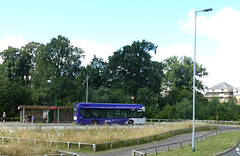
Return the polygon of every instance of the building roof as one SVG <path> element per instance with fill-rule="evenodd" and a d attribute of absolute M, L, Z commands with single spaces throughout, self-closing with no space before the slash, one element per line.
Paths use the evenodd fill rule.
<path fill-rule="evenodd" d="M 210 88 L 211 89 L 232 89 L 236 88 L 224 82 L 221 83 Z"/>

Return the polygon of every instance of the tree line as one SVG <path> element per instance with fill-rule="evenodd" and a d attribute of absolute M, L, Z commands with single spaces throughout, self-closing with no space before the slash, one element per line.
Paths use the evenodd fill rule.
<path fill-rule="evenodd" d="M 72 106 L 76 102 L 86 102 L 86 87 L 88 84 L 88 101 L 102 103 L 138 103 L 146 106 L 146 116 L 149 118 L 174 118 L 191 119 L 192 111 L 193 59 L 185 56 L 181 57 L 174 56 L 160 62 L 151 60 L 151 53 L 156 55 L 157 45 L 145 40 L 139 41 L 133 41 L 131 45 L 126 45 L 116 51 L 105 61 L 101 58 L 95 56 L 87 66 L 82 66 L 81 63 L 85 56 L 84 50 L 78 47 L 75 47 L 70 44 L 70 40 L 66 37 L 60 35 L 51 39 L 46 45 L 35 42 L 31 42 L 20 48 L 9 47 L 0 53 L 0 55 L 3 61 L 0 65 L 0 112 L 6 111 L 10 117 L 18 116 L 17 106 L 22 105 L 40 105 L 63 106 Z M 237 120 L 239 116 L 239 107 L 235 105 L 234 99 L 226 103 L 221 103 L 216 99 L 209 102 L 203 98 L 201 91 L 207 88 L 199 78 L 209 75 L 206 70 L 201 64 L 196 63 L 196 118 L 203 119 L 230 119 Z"/>

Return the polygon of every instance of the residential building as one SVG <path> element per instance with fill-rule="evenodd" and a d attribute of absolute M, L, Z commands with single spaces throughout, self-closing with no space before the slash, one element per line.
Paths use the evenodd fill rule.
<path fill-rule="evenodd" d="M 235 96 L 234 93 L 235 91 L 236 93 L 236 88 L 224 82 L 221 83 L 210 88 L 209 88 L 204 96 L 206 98 L 209 100 L 210 100 L 214 97 L 218 97 L 220 101 L 220 102 L 224 102 L 227 101 Z M 240 96 L 239 97 L 240 99 Z"/>

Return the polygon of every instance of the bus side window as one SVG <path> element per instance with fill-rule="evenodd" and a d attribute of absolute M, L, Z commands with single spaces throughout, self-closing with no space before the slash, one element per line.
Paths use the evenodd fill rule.
<path fill-rule="evenodd" d="M 136 118 L 137 114 L 136 110 L 130 110 L 130 117 L 132 118 Z"/>
<path fill-rule="evenodd" d="M 101 110 L 101 118 L 106 118 L 106 110 Z"/>
<path fill-rule="evenodd" d="M 115 110 L 114 116 L 116 117 L 114 118 L 120 118 L 120 110 Z"/>
<path fill-rule="evenodd" d="M 127 110 L 121 110 L 121 118 L 127 118 Z"/>
<path fill-rule="evenodd" d="M 86 113 L 85 115 L 86 111 L 85 109 L 81 109 L 81 111 L 80 112 L 82 117 L 86 117 Z"/>
<path fill-rule="evenodd" d="M 88 118 L 90 117 L 90 110 L 88 109 L 84 110 L 87 111 L 85 113 L 85 117 Z"/>
<path fill-rule="evenodd" d="M 95 109 L 91 110 L 91 116 L 92 118 L 96 118 L 100 117 L 100 110 L 98 109 Z"/>
<path fill-rule="evenodd" d="M 106 110 L 106 118 L 113 118 L 114 111 L 112 110 Z"/>

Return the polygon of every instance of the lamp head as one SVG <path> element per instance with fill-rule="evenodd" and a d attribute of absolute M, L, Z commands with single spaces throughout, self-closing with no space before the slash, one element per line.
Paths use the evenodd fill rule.
<path fill-rule="evenodd" d="M 214 10 L 211 8 L 206 9 L 202 10 L 202 12 L 206 12 Z"/>

